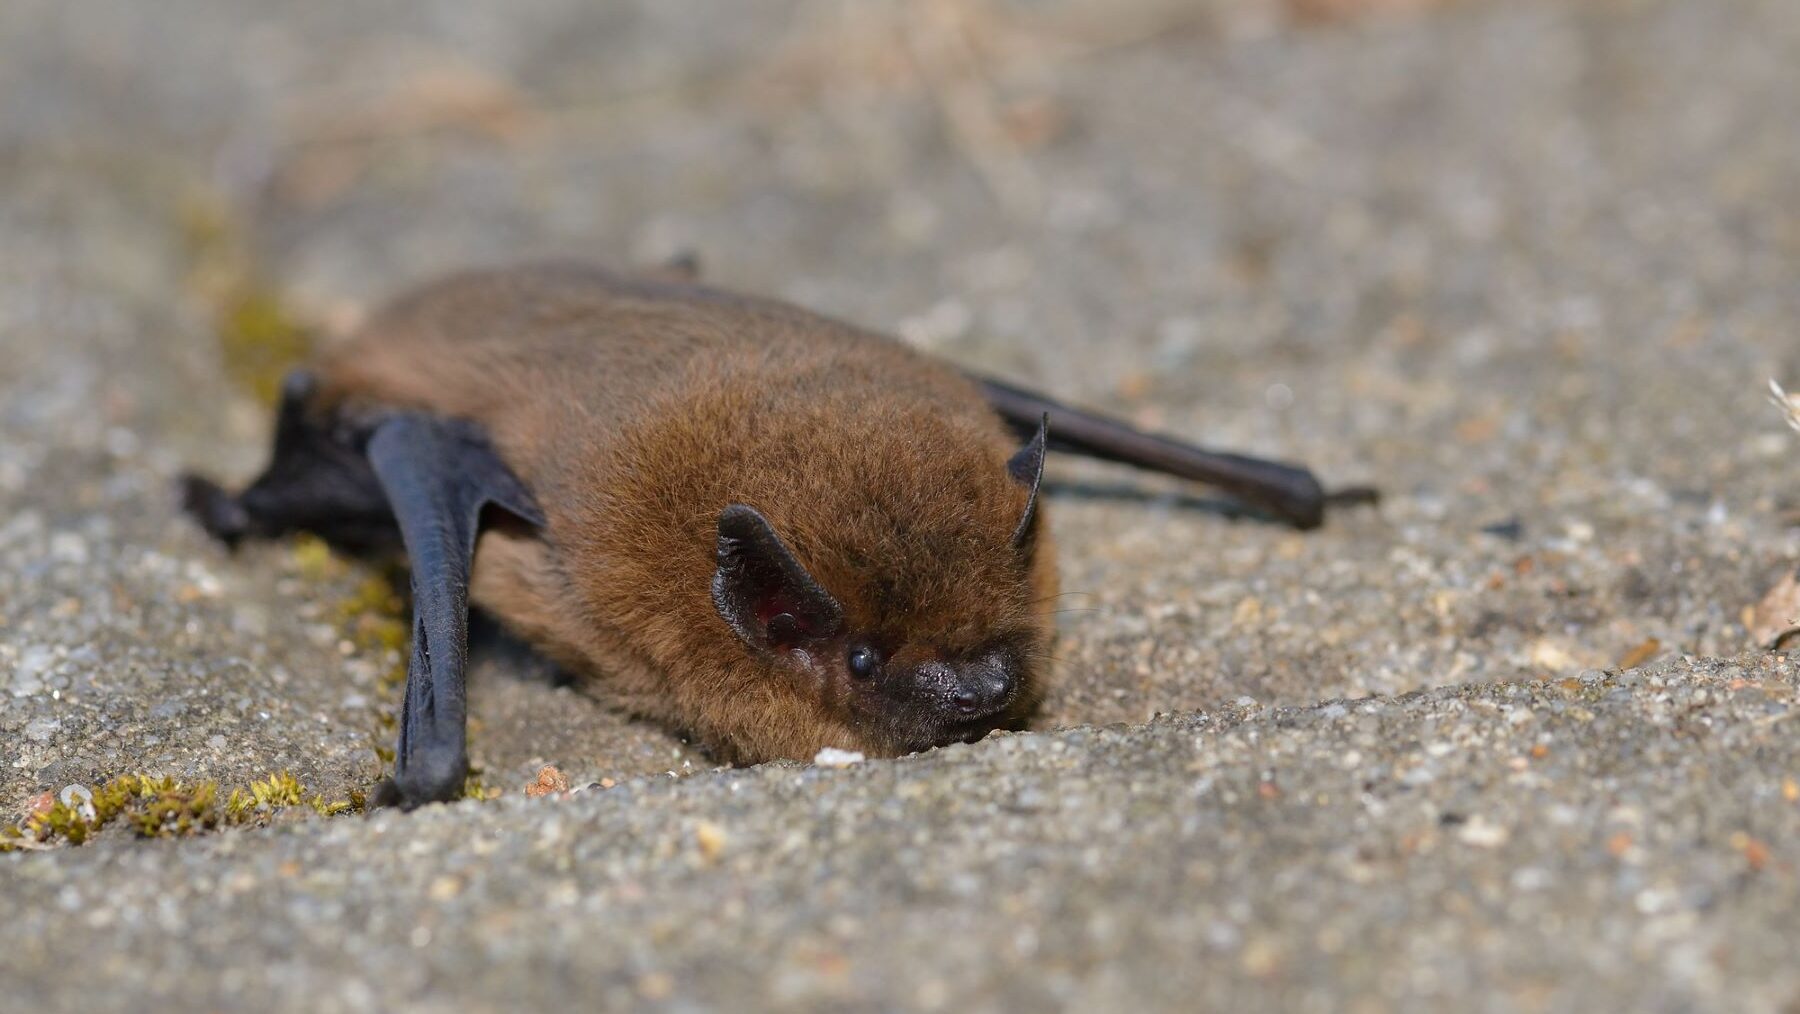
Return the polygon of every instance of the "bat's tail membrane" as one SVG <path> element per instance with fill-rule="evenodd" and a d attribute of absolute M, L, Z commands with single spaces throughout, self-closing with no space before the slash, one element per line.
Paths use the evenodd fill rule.
<path fill-rule="evenodd" d="M 1212 485 L 1250 506 L 1305 530 L 1321 525 L 1328 497 L 1313 473 L 1303 467 L 1226 452 L 1214 451 L 1134 429 L 1119 421 L 1069 407 L 1032 392 L 998 381 L 976 378 L 992 406 L 1015 431 L 1028 434 L 1036 428 L 1046 412 L 1051 415 L 1050 447 L 1104 460 L 1113 461 Z"/>

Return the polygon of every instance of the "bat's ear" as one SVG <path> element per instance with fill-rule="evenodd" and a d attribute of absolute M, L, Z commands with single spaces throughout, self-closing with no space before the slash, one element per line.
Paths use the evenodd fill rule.
<path fill-rule="evenodd" d="M 1049 427 L 1049 414 L 1045 413 L 1034 436 L 1008 460 L 1007 469 L 1012 478 L 1027 488 L 1028 496 L 1024 512 L 1012 536 L 1012 543 L 1017 548 L 1025 548 L 1032 542 L 1035 534 L 1036 506 L 1041 484 Z"/>
<path fill-rule="evenodd" d="M 840 605 L 817 583 L 786 547 L 765 517 L 751 506 L 733 503 L 725 508 L 718 519 L 716 554 L 717 567 L 712 582 L 712 599 L 721 617 L 741 639 L 757 651 L 776 652 L 799 647 L 836 635 L 844 619 Z"/>

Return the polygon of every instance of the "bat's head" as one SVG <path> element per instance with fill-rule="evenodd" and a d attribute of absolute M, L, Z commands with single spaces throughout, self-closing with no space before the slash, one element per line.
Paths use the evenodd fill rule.
<path fill-rule="evenodd" d="M 742 502 L 728 505 L 718 517 L 716 560 L 710 595 L 718 614 L 755 657 L 815 700 L 826 740 L 877 754 L 899 754 L 978 737 L 1022 721 L 1039 699 L 1050 631 L 1048 602 L 1054 593 L 1054 569 L 1038 502 L 1046 435 L 1043 428 L 1007 461 L 941 460 L 935 473 L 918 463 L 837 503 L 787 513 L 792 525 Z"/>

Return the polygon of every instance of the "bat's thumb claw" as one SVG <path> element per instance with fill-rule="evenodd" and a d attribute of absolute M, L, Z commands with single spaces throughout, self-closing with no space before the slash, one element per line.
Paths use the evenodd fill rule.
<path fill-rule="evenodd" d="M 229 546 L 234 546 L 247 534 L 251 524 L 251 519 L 239 500 L 210 480 L 194 474 L 187 474 L 180 479 L 179 493 L 183 510 L 192 517 L 213 537 Z"/>

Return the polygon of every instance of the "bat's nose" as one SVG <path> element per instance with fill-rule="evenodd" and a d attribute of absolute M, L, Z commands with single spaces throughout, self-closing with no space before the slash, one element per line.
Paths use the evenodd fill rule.
<path fill-rule="evenodd" d="M 951 701 L 960 714 L 969 718 L 985 717 L 1002 709 L 1010 702 L 1013 690 L 1013 680 L 1009 669 L 999 666 L 980 665 L 965 667 Z"/>

